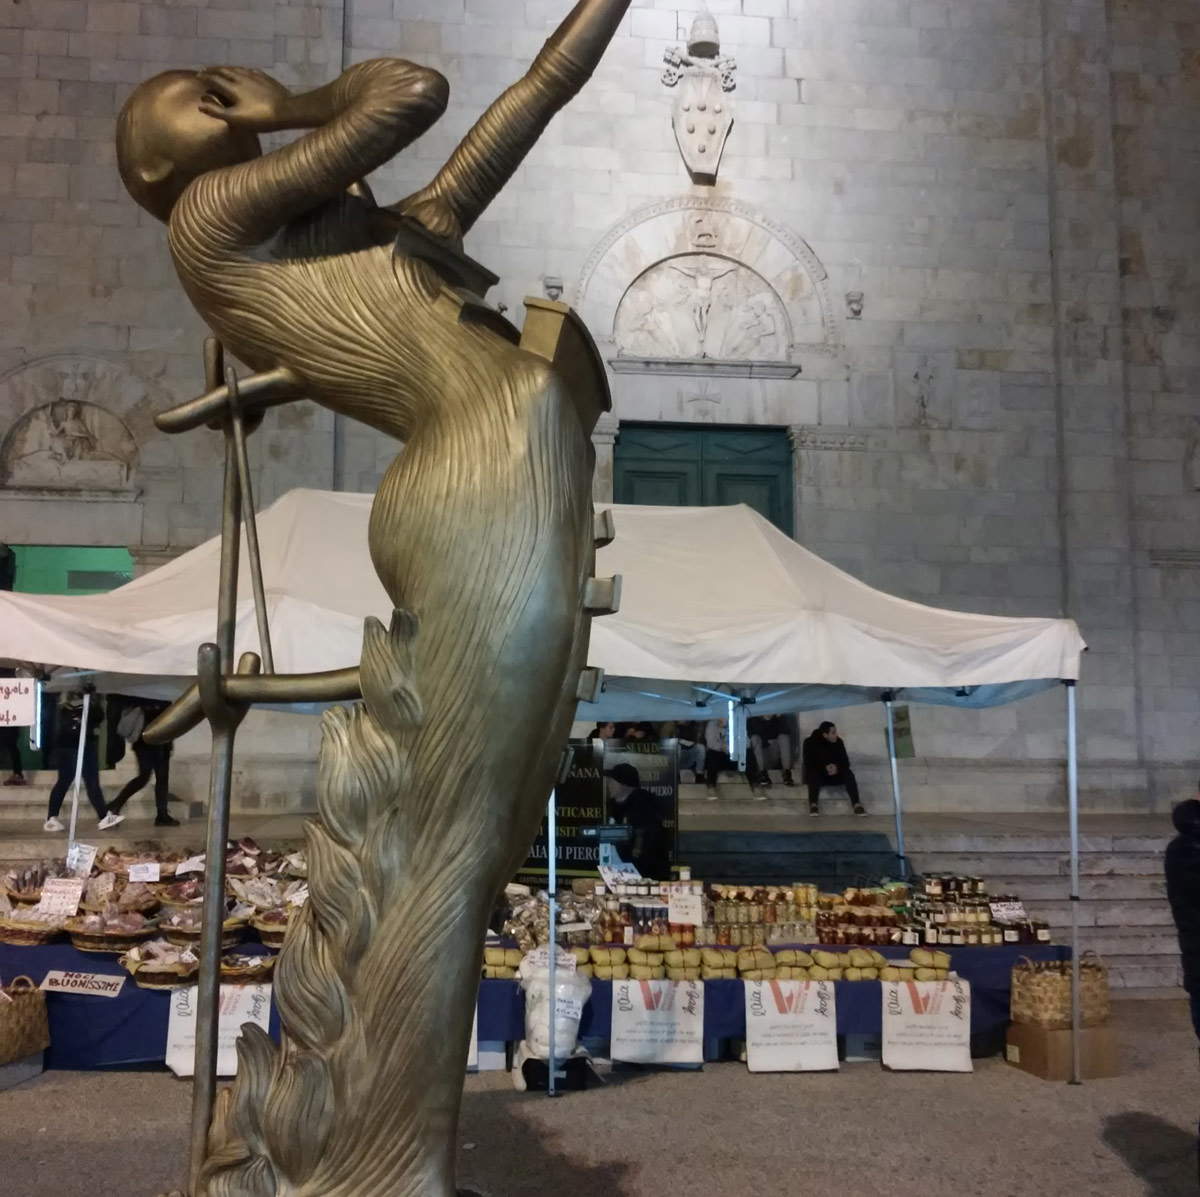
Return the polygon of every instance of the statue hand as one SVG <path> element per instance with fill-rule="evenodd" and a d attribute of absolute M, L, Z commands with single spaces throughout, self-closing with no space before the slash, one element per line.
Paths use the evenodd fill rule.
<path fill-rule="evenodd" d="M 236 67 L 210 67 L 199 73 L 199 77 L 209 90 L 200 103 L 201 111 L 232 126 L 256 132 L 270 132 L 289 127 L 286 111 L 291 94 L 287 88 L 262 71 Z"/>

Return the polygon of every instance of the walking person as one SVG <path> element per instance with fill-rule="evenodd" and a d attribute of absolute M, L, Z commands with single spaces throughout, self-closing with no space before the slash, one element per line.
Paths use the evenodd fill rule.
<path fill-rule="evenodd" d="M 143 737 L 144 730 L 169 706 L 166 702 L 143 699 L 125 699 L 125 706 L 117 723 L 117 732 L 130 746 L 135 754 L 138 770 L 136 776 L 126 783 L 110 806 L 111 812 L 119 814 L 130 797 L 145 787 L 153 775 L 156 816 L 154 826 L 180 826 L 179 822 L 168 813 L 171 744 L 153 745 L 146 742 Z"/>
<path fill-rule="evenodd" d="M 98 817 L 98 830 L 106 830 L 119 824 L 125 817 L 108 810 L 100 784 L 97 730 L 104 717 L 103 707 L 93 694 L 85 729 L 83 716 L 84 698 L 82 691 L 69 691 L 64 694 L 59 706 L 53 759 L 59 775 L 49 796 L 48 816 L 43 829 L 48 832 L 60 832 L 66 829 L 58 817 L 65 797 L 74 780 L 81 732 L 84 738 L 84 747 L 81 776 L 89 800 Z"/>
<path fill-rule="evenodd" d="M 802 755 L 804 781 L 808 789 L 810 816 L 819 816 L 819 796 L 822 788 L 828 786 L 844 786 L 856 815 L 863 816 L 867 813 L 860 799 L 857 782 L 850 765 L 847 750 L 837 731 L 836 725 L 830 721 L 825 721 L 804 741 Z"/>
<path fill-rule="evenodd" d="M 1183 968 L 1183 985 L 1189 996 L 1191 1016 L 1196 1034 L 1200 1038 L 1200 800 L 1193 798 L 1181 802 L 1174 807 L 1172 818 L 1177 835 L 1167 846 L 1165 854 L 1165 871 L 1167 894 L 1177 931 Z"/>
<path fill-rule="evenodd" d="M 24 786 L 28 784 L 24 774 L 19 745 L 20 728 L 13 726 L 0 727 L 0 762 L 8 765 L 9 775 L 2 784 L 7 787 Z M 0 668 L 0 678 L 14 678 L 18 675 L 14 668 Z"/>

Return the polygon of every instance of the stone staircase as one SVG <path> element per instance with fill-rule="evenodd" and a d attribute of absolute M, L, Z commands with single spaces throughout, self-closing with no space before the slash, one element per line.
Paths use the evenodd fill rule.
<path fill-rule="evenodd" d="M 1157 988 L 1179 986 L 1181 979 L 1178 946 L 1163 880 L 1163 853 L 1169 834 L 1101 833 L 1086 829 L 1081 836 L 1079 923 L 1080 949 L 1097 951 L 1108 965 L 1113 988 Z M 1069 893 L 1069 837 L 1065 834 L 1002 832 L 951 834 L 922 831 L 917 825 L 907 836 L 907 851 L 916 871 L 963 873 L 986 878 L 990 892 L 1016 892 L 1031 913 L 1050 921 L 1056 942 L 1067 942 L 1071 921 Z M 1084 827 L 1092 820 L 1082 817 Z"/>
<path fill-rule="evenodd" d="M 889 812 L 856 819 L 838 796 L 827 803 L 823 794 L 821 819 L 808 819 L 806 803 L 793 791 L 774 786 L 767 802 L 753 802 L 744 784 L 721 785 L 721 802 L 705 802 L 703 787 L 681 786 L 680 860 L 692 866 L 694 876 L 714 881 L 783 883 L 804 880 L 834 888 L 896 873 L 894 824 Z M 1096 950 L 1108 964 L 1113 989 L 1162 990 L 1179 986 L 1181 977 L 1177 941 L 1166 897 L 1161 856 L 1172 831 L 1166 816 L 1081 814 L 1079 933 L 1080 950 Z M 967 815 L 913 814 L 906 819 L 906 847 L 912 872 L 956 873 L 984 877 L 991 893 L 1017 893 L 1032 916 L 1050 921 L 1056 942 L 1068 942 L 1070 930 L 1069 845 L 1065 814 L 979 812 Z"/>

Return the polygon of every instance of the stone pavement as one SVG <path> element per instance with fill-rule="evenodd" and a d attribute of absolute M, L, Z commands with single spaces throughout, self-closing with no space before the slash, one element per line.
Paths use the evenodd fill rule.
<path fill-rule="evenodd" d="M 736 1062 L 709 1066 L 701 1073 L 629 1072 L 611 1074 L 606 1086 L 558 1098 L 516 1093 L 503 1073 L 468 1077 L 459 1140 L 459 1181 L 490 1197 L 539 1197 L 568 1191 L 573 1197 L 656 1197 L 684 1191 L 693 1197 L 785 1197 L 815 1193 L 861 1197 L 1062 1197 L 1083 1193 L 1114 1197 L 1191 1197 L 1196 1191 L 1196 1043 L 1182 1002 L 1120 1002 L 1114 1016 L 1121 1042 L 1122 1076 L 1074 1087 L 1038 1080 L 998 1060 L 977 1061 L 974 1075 L 884 1073 L 875 1063 L 844 1065 L 838 1074 L 752 1075 Z M 4 1162 L 4 1193 L 19 1197 L 52 1191 L 62 1197 L 88 1197 L 97 1191 L 147 1195 L 165 1192 L 183 1173 L 190 1085 L 162 1072 L 148 1073 L 51 1073 L 0 1096 L 0 1157 Z"/>

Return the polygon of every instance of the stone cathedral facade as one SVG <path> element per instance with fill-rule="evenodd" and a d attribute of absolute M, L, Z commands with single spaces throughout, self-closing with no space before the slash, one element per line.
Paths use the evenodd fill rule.
<path fill-rule="evenodd" d="M 1200 16 L 1189 0 L 710 0 L 704 9 L 637 0 L 602 67 L 467 240 L 467 251 L 502 277 L 491 298 L 518 312 L 523 294 L 560 295 L 583 313 L 609 363 L 615 408 L 597 432 L 596 497 L 627 502 L 751 502 L 811 549 L 871 584 L 926 604 L 1002 614 L 1073 616 L 1090 644 L 1080 691 L 1083 800 L 1091 809 L 1160 809 L 1195 788 L 1200 702 Z M 152 568 L 217 531 L 221 447 L 215 435 L 172 439 L 154 432 L 153 413 L 200 390 L 202 332 L 175 282 L 159 228 L 124 197 L 113 160 L 113 119 L 133 83 L 164 68 L 226 62 L 263 68 L 295 88 L 316 86 L 359 59 L 395 53 L 441 69 L 453 89 L 447 117 L 371 185 L 385 203 L 421 187 L 481 109 L 521 73 L 569 0 L 0 0 L 0 540 L 15 545 L 127 546 L 139 568 Z M 914 808 L 1056 809 L 1062 805 L 1063 699 L 1054 693 L 992 712 L 914 710 L 918 758 L 905 771 Z M 306 404 L 271 412 L 251 448 L 261 504 L 296 486 L 371 491 L 397 447 Z M 244 782 L 266 801 L 292 790 L 292 767 L 312 754 L 315 728 L 295 718 L 259 716 L 261 768 Z M 861 708 L 837 716 L 860 763 L 882 756 L 879 712 Z"/>

